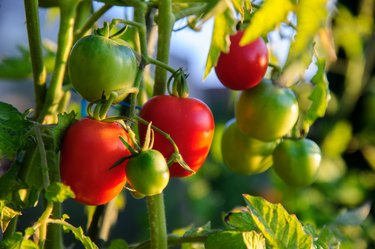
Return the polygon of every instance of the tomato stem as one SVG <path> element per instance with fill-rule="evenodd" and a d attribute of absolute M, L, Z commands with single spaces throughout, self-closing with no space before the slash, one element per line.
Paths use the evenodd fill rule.
<path fill-rule="evenodd" d="M 106 3 L 108 4 L 103 5 L 101 8 L 91 15 L 91 16 L 82 27 L 82 28 L 76 31 L 74 35 L 74 41 L 78 40 L 80 38 L 85 35 L 85 34 L 94 24 L 102 15 L 110 9 L 113 5 Z"/>
<path fill-rule="evenodd" d="M 150 249 L 167 249 L 168 246 L 167 241 L 167 234 L 165 214 L 164 199 L 163 193 L 155 195 L 146 197 L 147 205 L 148 215 L 150 230 Z"/>
<path fill-rule="evenodd" d="M 36 118 L 38 115 L 42 108 L 45 96 L 46 90 L 46 71 L 43 58 L 42 50 L 42 46 L 39 21 L 38 8 L 38 0 L 24 0 L 26 19 L 29 46 L 30 48 L 30 54 L 32 65 L 33 72 L 34 88 L 36 104 L 35 112 Z"/>

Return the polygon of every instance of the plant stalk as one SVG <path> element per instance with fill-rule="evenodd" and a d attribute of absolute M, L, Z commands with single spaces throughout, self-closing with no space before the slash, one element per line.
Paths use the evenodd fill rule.
<path fill-rule="evenodd" d="M 168 247 L 167 236 L 166 222 L 165 213 L 164 200 L 163 193 L 160 194 L 146 197 L 147 205 L 148 215 L 150 230 L 150 249 L 165 249 Z"/>
<path fill-rule="evenodd" d="M 56 55 L 55 67 L 52 75 L 49 88 L 48 88 L 43 108 L 38 119 L 38 121 L 45 123 L 50 123 L 55 121 L 56 111 L 59 105 L 60 101 L 63 96 L 63 92 L 62 87 L 64 77 L 69 53 L 73 43 L 73 37 L 74 23 L 77 4 L 78 6 L 79 1 L 69 0 L 71 1 L 60 1 L 60 24 L 58 36 L 58 47 Z"/>
<path fill-rule="evenodd" d="M 38 8 L 38 0 L 24 0 L 26 19 L 29 46 L 32 65 L 34 86 L 35 99 L 36 103 L 35 111 L 35 115 L 37 118 L 43 106 L 46 91 L 46 69 L 44 63 L 42 49 L 42 45 L 40 29 L 39 21 Z"/>

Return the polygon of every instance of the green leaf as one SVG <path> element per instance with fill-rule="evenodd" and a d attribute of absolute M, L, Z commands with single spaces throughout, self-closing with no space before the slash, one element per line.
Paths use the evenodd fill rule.
<path fill-rule="evenodd" d="M 241 21 L 243 21 L 245 14 L 245 10 L 251 10 L 251 3 L 250 1 L 242 0 L 232 0 L 232 3 L 234 7 L 239 13 L 241 17 Z"/>
<path fill-rule="evenodd" d="M 204 225 L 199 227 L 192 227 L 184 233 L 183 237 L 198 237 L 210 233 L 211 229 L 211 224 L 212 223 L 208 222 Z"/>
<path fill-rule="evenodd" d="M 0 198 L 1 200 L 5 200 L 10 203 L 12 203 L 13 193 L 14 192 L 20 189 L 28 187 L 23 182 L 18 179 L 18 174 L 20 169 L 20 165 L 16 163 L 14 163 L 11 167 L 5 174 L 0 177 Z"/>
<path fill-rule="evenodd" d="M 247 248 L 244 242 L 242 232 L 234 231 L 219 231 L 221 232 L 214 233 L 208 236 L 208 237 L 205 243 L 205 248 L 208 249 L 223 249 L 232 248 L 241 249 L 245 249 Z"/>
<path fill-rule="evenodd" d="M 45 193 L 45 197 L 47 200 L 48 201 L 56 203 L 56 202 L 61 203 L 65 200 L 69 198 L 74 198 L 74 194 L 70 187 L 60 182 L 55 182 L 48 186 L 48 187 Z"/>
<path fill-rule="evenodd" d="M 246 208 L 244 207 L 240 207 L 242 208 L 236 208 L 229 212 L 225 215 L 224 220 L 225 224 L 229 226 L 229 228 L 241 231 L 250 231 L 256 229 L 256 226 L 250 214 Z"/>
<path fill-rule="evenodd" d="M 80 241 L 85 248 L 86 249 L 98 249 L 98 247 L 96 245 L 89 237 L 85 235 L 83 229 L 80 227 L 75 227 L 67 223 L 68 224 L 63 224 L 63 227 L 64 231 L 68 232 L 69 231 L 73 233 L 76 239 Z"/>
<path fill-rule="evenodd" d="M 286 249 L 290 248 L 311 249 L 312 245 L 312 237 L 305 233 L 301 224 L 295 215 L 291 215 L 279 204 L 273 204 L 260 197 L 255 197 L 248 195 L 244 195 L 245 200 L 249 211 L 259 231 L 264 235 L 268 246 L 275 248 Z"/>
<path fill-rule="evenodd" d="M 312 41 L 320 29 L 326 25 L 328 16 L 328 11 L 327 6 L 328 0 L 313 0 L 315 1 L 307 0 L 299 0 L 297 5 L 296 12 L 297 19 L 296 34 L 295 39 L 291 46 L 288 60 L 291 61 L 299 57 L 301 53 L 305 51 L 307 47 L 312 45 Z"/>
<path fill-rule="evenodd" d="M 61 141 L 64 134 L 66 130 L 70 125 L 76 121 L 76 118 L 77 114 L 73 111 L 69 113 L 58 114 L 58 122 L 56 126 L 54 127 L 53 128 L 53 137 L 56 144 L 56 148 L 60 148 Z"/>
<path fill-rule="evenodd" d="M 114 239 L 116 240 L 112 240 L 109 246 L 109 247 L 106 248 L 108 249 L 128 249 L 128 245 L 126 241 L 121 239 Z"/>
<path fill-rule="evenodd" d="M 26 137 L 25 135 L 30 128 L 32 124 L 25 118 L 23 114 L 19 112 L 16 108 L 9 104 L 0 101 L 0 154 L 0 159 L 8 159 L 13 160 L 19 150 L 25 145 L 26 141 Z"/>
<path fill-rule="evenodd" d="M 371 204 L 372 203 L 368 202 L 363 205 L 355 209 L 342 213 L 338 215 L 333 223 L 336 225 L 345 225 L 358 226 L 362 224 L 368 216 L 370 212 L 371 208 Z"/>
<path fill-rule="evenodd" d="M 327 108 L 330 95 L 329 90 L 329 84 L 326 76 L 325 69 L 325 61 L 318 58 L 316 64 L 318 69 L 311 81 L 315 86 L 309 98 L 312 102 L 310 107 L 307 111 L 304 123 L 307 125 L 310 125 L 314 123 L 317 118 L 324 116 Z"/>
<path fill-rule="evenodd" d="M 0 248 L 7 249 L 37 249 L 39 248 L 33 241 L 29 240 L 24 240 L 22 233 L 18 232 L 16 232 L 9 237 L 4 240 L 0 243 Z"/>
<path fill-rule="evenodd" d="M 245 45 L 250 43 L 258 38 L 258 37 L 267 35 L 267 33 L 273 30 L 283 22 L 286 21 L 288 13 L 293 10 L 294 6 L 289 0 L 265 0 L 260 8 L 255 12 L 253 17 L 251 20 L 250 24 L 246 29 L 244 35 L 241 40 L 240 45 Z"/>
<path fill-rule="evenodd" d="M 17 80 L 18 79 L 23 79 L 31 76 L 32 75 L 32 71 L 29 51 L 25 48 L 18 46 L 18 49 L 21 54 L 21 56 L 17 57 L 9 57 L 3 58 L 0 62 L 0 78 L 7 79 Z"/>
<path fill-rule="evenodd" d="M 266 244 L 265 239 L 263 235 L 254 231 L 249 231 L 251 232 L 244 232 L 243 234 L 243 238 L 247 248 L 252 249 L 266 249 Z"/>
<path fill-rule="evenodd" d="M 6 206 L 5 201 L 0 201 L 0 227 L 2 232 L 4 233 L 10 221 L 15 217 L 22 214 L 21 213 L 21 212 L 13 210 L 12 208 Z"/>
<path fill-rule="evenodd" d="M 229 36 L 236 32 L 236 21 L 232 11 L 228 8 L 222 12 L 216 15 L 214 21 L 213 31 L 212 35 L 211 44 L 206 62 L 206 67 L 205 72 L 203 78 L 206 78 L 210 72 L 212 68 L 216 66 L 219 56 L 221 52 L 228 52 L 230 44 Z"/>

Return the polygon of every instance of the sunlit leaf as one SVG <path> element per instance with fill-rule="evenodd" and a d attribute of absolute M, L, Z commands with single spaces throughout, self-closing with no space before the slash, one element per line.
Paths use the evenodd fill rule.
<path fill-rule="evenodd" d="M 46 200 L 53 202 L 61 203 L 65 200 L 69 198 L 74 198 L 74 194 L 70 187 L 63 184 L 64 183 L 59 182 L 55 182 L 48 186 L 48 187 L 45 193 Z"/>
<path fill-rule="evenodd" d="M 243 249 L 265 249 L 265 241 L 263 236 L 253 231 L 248 232 L 230 231 L 222 231 L 210 234 L 207 239 L 205 243 L 205 249 L 226 249 L 230 248 Z"/>
<path fill-rule="evenodd" d="M 25 240 L 22 233 L 18 232 L 15 232 L 17 233 L 13 233 L 10 237 L 8 237 L 2 241 L 1 240 L 0 247 L 0 248 L 9 249 L 39 249 L 38 245 L 36 245 L 33 241 L 29 240 Z"/>
<path fill-rule="evenodd" d="M 15 217 L 22 214 L 21 213 L 21 212 L 13 210 L 12 208 L 6 206 L 5 202 L 4 201 L 0 201 L 0 227 L 2 232 L 4 233 L 10 221 Z"/>
<path fill-rule="evenodd" d="M 245 11 L 252 9 L 251 8 L 251 2 L 247 0 L 232 0 L 233 5 L 234 7 L 239 13 L 241 17 L 241 21 L 243 21 L 245 15 Z"/>
<path fill-rule="evenodd" d="M 241 207 L 243 208 L 236 208 L 229 212 L 225 215 L 224 220 L 225 224 L 229 226 L 229 228 L 241 231 L 250 231 L 256 229 L 256 226 L 251 216 L 251 215 L 245 207 Z"/>
<path fill-rule="evenodd" d="M 296 9 L 297 24 L 296 29 L 296 34 L 294 42 L 292 43 L 288 59 L 290 61 L 292 61 L 300 56 L 301 52 L 302 54 L 308 46 L 312 47 L 312 42 L 314 38 L 318 33 L 319 29 L 325 26 L 327 21 L 328 13 L 327 4 L 328 0 L 313 0 L 315 1 L 307 0 L 299 0 Z"/>
<path fill-rule="evenodd" d="M 212 36 L 211 44 L 209 52 L 206 63 L 206 67 L 203 79 L 206 78 L 213 67 L 215 67 L 221 51 L 228 52 L 230 44 L 229 35 L 235 33 L 236 29 L 236 21 L 232 11 L 227 8 L 226 10 L 219 14 L 215 16 L 213 31 Z"/>
<path fill-rule="evenodd" d="M 288 13 L 293 10 L 294 5 L 292 4 L 290 0 L 265 0 L 259 9 L 255 12 L 253 17 L 251 20 L 250 24 L 246 29 L 244 35 L 241 40 L 240 45 L 245 45 L 253 41 L 259 37 L 265 35 L 269 32 L 273 30 L 281 24 L 279 23 L 286 21 Z"/>
<path fill-rule="evenodd" d="M 84 248 L 89 249 L 98 249 L 98 248 L 94 242 L 89 237 L 85 235 L 83 229 L 80 227 L 76 227 L 66 224 L 64 225 L 63 223 L 63 228 L 65 231 L 69 231 L 73 233 L 76 239 L 80 241 L 84 247 Z"/>
<path fill-rule="evenodd" d="M 291 215 L 279 204 L 273 204 L 260 197 L 256 197 L 248 195 L 244 195 L 245 200 L 249 211 L 259 231 L 262 232 L 266 240 L 267 245 L 273 248 L 288 248 L 311 249 L 312 245 L 312 237 L 305 233 L 301 224 L 295 215 Z"/>

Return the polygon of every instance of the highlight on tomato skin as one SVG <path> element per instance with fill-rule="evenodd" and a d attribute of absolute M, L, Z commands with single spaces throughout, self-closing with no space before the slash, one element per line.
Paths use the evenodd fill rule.
<path fill-rule="evenodd" d="M 239 45 L 245 31 L 239 31 L 230 37 L 230 42 L 231 42 L 228 53 L 221 52 L 215 67 L 216 74 L 220 82 L 226 87 L 233 90 L 245 90 L 253 87 L 259 84 L 267 71 L 268 65 L 268 49 L 266 44 L 261 36 L 249 44 L 242 46 Z"/>
<path fill-rule="evenodd" d="M 201 168 L 207 157 L 211 146 L 215 127 L 213 114 L 208 106 L 203 102 L 195 98 L 182 98 L 166 95 L 160 95 L 152 98 L 147 101 L 140 112 L 140 117 L 148 121 L 152 121 L 152 124 L 170 135 L 176 144 L 183 158 L 190 168 L 196 172 Z M 168 159 L 174 151 L 172 144 L 161 134 L 155 131 L 154 149 L 159 151 Z M 192 173 L 184 169 L 177 163 L 173 163 L 170 167 L 170 177 L 183 177 L 190 176 Z M 139 129 L 140 139 L 143 139 L 146 133 L 147 125 L 139 124 Z"/>
<path fill-rule="evenodd" d="M 61 179 L 63 183 L 71 187 L 75 195 L 75 201 L 88 205 L 101 205 L 107 203 L 118 195 L 122 190 L 126 182 L 125 167 L 128 161 L 125 161 L 118 166 L 112 167 L 118 160 L 131 154 L 129 150 L 124 145 L 119 138 L 119 136 L 123 137 L 129 144 L 132 144 L 128 134 L 121 125 L 115 122 L 110 123 L 98 121 L 90 118 L 83 118 L 70 126 L 67 130 L 63 139 L 60 160 Z"/>

